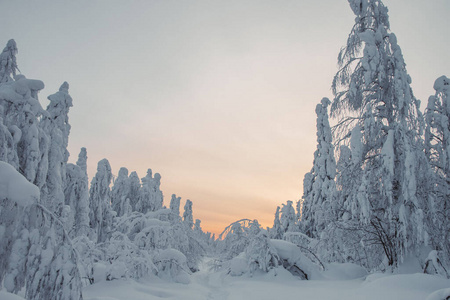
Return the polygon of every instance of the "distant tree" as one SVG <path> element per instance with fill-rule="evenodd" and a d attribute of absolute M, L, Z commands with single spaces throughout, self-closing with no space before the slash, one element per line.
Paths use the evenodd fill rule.
<path fill-rule="evenodd" d="M 90 219 L 90 226 L 94 232 L 94 239 L 98 242 L 104 242 L 107 238 L 108 234 L 112 228 L 112 221 L 113 215 L 110 203 L 111 199 L 110 190 L 110 186 L 112 178 L 111 168 L 107 159 L 103 159 L 98 163 L 97 172 L 91 182 L 90 193 L 90 211 L 89 215 Z"/>
<path fill-rule="evenodd" d="M 130 203 L 129 197 L 130 195 L 130 181 L 128 175 L 128 169 L 122 167 L 119 171 L 118 177 L 114 182 L 114 184 L 111 190 L 111 201 L 112 209 L 116 212 L 118 217 L 119 217 L 125 214 L 125 212 L 129 211 L 132 209 L 127 207 Z"/>
<path fill-rule="evenodd" d="M 274 239 L 282 239 L 284 231 L 284 230 L 281 224 L 280 217 L 280 207 L 278 206 L 275 213 L 274 222 L 273 226 L 270 230 L 270 237 Z"/>
<path fill-rule="evenodd" d="M 13 81 L 16 75 L 16 70 L 18 70 L 16 59 L 16 55 L 18 52 L 16 42 L 12 39 L 7 42 L 6 46 L 0 55 L 0 84 L 3 83 Z"/>
<path fill-rule="evenodd" d="M 291 201 L 287 201 L 287 203 L 282 205 L 281 212 L 280 222 L 284 232 L 289 232 L 296 231 L 296 223 L 297 225 L 295 211 L 292 205 L 294 203 Z"/>
<path fill-rule="evenodd" d="M 135 171 L 134 171 L 130 173 L 129 179 L 130 189 L 128 198 L 130 199 L 130 204 L 132 211 L 137 211 L 136 205 L 138 203 L 141 191 L 141 185 L 139 177 Z"/>
<path fill-rule="evenodd" d="M 183 218 L 183 222 L 188 228 L 192 228 L 194 223 L 193 218 L 192 201 L 188 199 L 187 198 L 184 208 Z"/>
<path fill-rule="evenodd" d="M 136 210 L 146 214 L 149 211 L 154 211 L 158 210 L 162 208 L 163 200 L 163 195 L 160 189 L 160 183 L 161 177 L 159 173 L 155 173 L 154 178 L 152 175 L 152 170 L 148 168 L 147 174 L 142 180 L 142 188 L 141 188 L 138 202 L 136 205 Z"/>
<path fill-rule="evenodd" d="M 70 216 L 66 226 L 69 230 L 69 232 L 72 237 L 84 235 L 87 236 L 89 232 L 89 194 L 88 179 L 86 167 L 87 156 L 86 153 L 86 148 L 81 148 L 76 165 L 69 163 L 66 167 L 66 183 L 64 191 L 65 202 L 70 208 Z"/>
<path fill-rule="evenodd" d="M 173 193 L 171 198 L 170 205 L 170 209 L 175 216 L 179 217 L 180 215 L 180 205 L 181 197 L 178 197 L 174 194 Z"/>

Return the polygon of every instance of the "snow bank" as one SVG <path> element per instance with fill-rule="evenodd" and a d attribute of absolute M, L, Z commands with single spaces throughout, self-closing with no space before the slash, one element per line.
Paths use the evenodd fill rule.
<path fill-rule="evenodd" d="M 0 291 L 0 299 L 3 300 L 23 300 L 26 298 L 23 298 L 14 294 L 3 291 Z"/>
<path fill-rule="evenodd" d="M 332 263 L 327 265 L 326 266 L 326 270 L 323 274 L 325 279 L 332 280 L 350 280 L 355 279 L 362 278 L 368 275 L 366 269 L 358 265 L 351 263 Z"/>
<path fill-rule="evenodd" d="M 9 199 L 15 202 L 19 205 L 23 207 L 32 204 L 38 200 L 40 196 L 40 193 L 38 187 L 28 182 L 26 178 L 18 172 L 9 164 L 4 162 L 0 162 L 0 200 Z"/>
<path fill-rule="evenodd" d="M 450 288 L 448 288 L 444 289 L 438 290 L 430 294 L 426 299 L 427 300 L 445 300 L 450 298 Z"/>

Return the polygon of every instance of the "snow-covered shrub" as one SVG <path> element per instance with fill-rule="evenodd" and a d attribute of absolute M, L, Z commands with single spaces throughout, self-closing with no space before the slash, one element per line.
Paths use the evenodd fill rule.
<path fill-rule="evenodd" d="M 271 243 L 268 234 L 264 229 L 257 235 L 251 239 L 249 246 L 245 249 L 245 253 L 251 274 L 257 270 L 260 270 L 264 272 L 268 272 L 271 269 L 278 267 L 282 263 L 278 255 L 276 250 Z"/>
<path fill-rule="evenodd" d="M 434 250 L 429 253 L 429 254 L 425 261 L 424 268 L 424 273 L 432 274 L 436 274 L 447 278 L 450 278 L 450 273 L 448 269 L 448 265 L 447 268 L 440 257 L 441 255 L 445 255 L 444 253 Z"/>
<path fill-rule="evenodd" d="M 168 248 L 169 249 L 160 250 L 158 254 L 154 258 L 154 262 L 157 268 L 158 276 L 161 278 L 168 280 L 186 284 L 190 282 L 188 275 L 191 273 L 187 265 L 187 259 L 185 255 L 176 249 Z"/>
<path fill-rule="evenodd" d="M 283 267 L 294 275 L 299 277 L 302 279 L 311 279 L 320 277 L 320 270 L 319 266 L 314 263 L 302 253 L 298 246 L 295 245 L 286 241 L 271 239 L 270 243 L 278 256 L 282 262 Z"/>

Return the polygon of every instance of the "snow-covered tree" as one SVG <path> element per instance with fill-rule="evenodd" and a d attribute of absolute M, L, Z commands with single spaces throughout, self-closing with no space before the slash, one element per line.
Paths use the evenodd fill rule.
<path fill-rule="evenodd" d="M 0 55 L 0 84 L 3 83 L 13 81 L 16 75 L 16 70 L 18 70 L 16 59 L 16 55 L 18 51 L 16 42 L 12 39 L 7 42 L 6 46 Z"/>
<path fill-rule="evenodd" d="M 284 230 L 281 224 L 280 217 L 280 208 L 278 205 L 277 207 L 274 218 L 274 223 L 271 229 L 270 230 L 270 237 L 274 239 L 282 239 L 284 231 Z"/>
<path fill-rule="evenodd" d="M 65 204 L 70 207 L 70 216 L 66 226 L 69 232 L 72 237 L 84 235 L 88 236 L 89 230 L 89 192 L 87 170 L 86 168 L 87 156 L 86 148 L 81 148 L 76 165 L 74 164 L 68 163 L 66 167 L 66 183 L 64 191 Z"/>
<path fill-rule="evenodd" d="M 110 203 L 110 186 L 112 178 L 111 168 L 107 159 L 103 159 L 98 163 L 97 172 L 91 182 L 89 199 L 90 207 L 89 217 L 90 219 L 90 226 L 94 232 L 94 239 L 98 242 L 104 242 L 107 238 L 108 234 L 112 228 L 112 224 L 113 214 Z"/>
<path fill-rule="evenodd" d="M 193 214 L 192 205 L 192 201 L 188 199 L 187 198 L 184 208 L 183 218 L 183 222 L 188 228 L 192 228 L 194 224 Z"/>
<path fill-rule="evenodd" d="M 174 194 L 173 193 L 171 198 L 170 205 L 170 209 L 172 212 L 176 217 L 180 217 L 180 205 L 181 197 L 178 197 Z"/>
<path fill-rule="evenodd" d="M 48 209 L 60 216 L 62 213 L 64 202 L 64 190 L 66 182 L 66 166 L 69 155 L 67 148 L 69 135 L 71 126 L 68 122 L 68 118 L 69 108 L 72 107 L 72 99 L 68 92 L 69 86 L 66 81 L 60 87 L 58 92 L 52 95 L 48 96 L 50 103 L 47 108 L 47 116 L 42 120 L 41 125 L 48 134 L 50 141 L 48 156 L 48 166 L 47 177 L 41 197 Z"/>
<path fill-rule="evenodd" d="M 54 215 L 38 202 L 39 196 L 39 191 L 37 187 L 30 183 L 9 164 L 0 161 L 0 185 L 8 188 L 0 190 L 0 218 L 1 222 L 0 257 L 0 280 L 3 286 L 8 292 L 17 293 L 23 290 L 27 299 L 70 299 L 77 300 L 81 299 L 81 281 L 77 266 L 77 257 L 69 238 L 66 233 L 63 225 Z"/>
<path fill-rule="evenodd" d="M 423 143 L 421 139 L 423 123 L 419 107 L 420 103 L 414 96 L 410 87 L 411 79 L 407 73 L 403 56 L 395 35 L 389 32 L 388 10 L 380 0 L 349 0 L 350 5 L 356 16 L 355 23 L 348 38 L 346 47 L 341 50 L 338 60 L 340 68 L 334 79 L 332 88 L 335 96 L 331 109 L 331 115 L 339 117 L 336 133 L 338 142 L 346 144 L 351 136 L 352 144 L 360 138 L 360 145 L 351 150 L 353 163 L 359 162 L 359 166 L 354 166 L 355 170 L 361 169 L 358 186 L 353 191 L 356 195 L 347 195 L 352 212 L 351 221 L 357 223 L 366 234 L 362 242 L 383 249 L 389 265 L 397 265 L 398 261 L 408 253 L 416 249 L 425 242 L 424 215 L 427 209 L 427 164 L 423 151 Z"/>
<path fill-rule="evenodd" d="M 267 272 L 272 269 L 277 267 L 283 263 L 278 255 L 276 250 L 270 242 L 269 235 L 266 230 L 263 230 L 253 238 L 250 243 L 248 247 L 244 250 L 249 264 L 250 274 L 259 269 L 263 271 L 263 272 Z"/>
<path fill-rule="evenodd" d="M 287 201 L 287 203 L 282 205 L 281 212 L 280 222 L 284 232 L 291 232 L 296 230 L 296 224 L 297 224 L 295 211 L 292 205 L 294 203 L 291 201 Z"/>
<path fill-rule="evenodd" d="M 336 166 L 334 155 L 334 147 L 332 143 L 332 134 L 328 119 L 328 113 L 327 108 L 330 102 L 328 98 L 323 98 L 320 104 L 316 105 L 317 123 L 317 149 L 314 154 L 313 168 L 309 173 L 305 175 L 304 182 L 303 204 L 302 211 L 302 221 L 303 229 L 308 236 L 317 238 L 320 234 L 331 221 L 334 207 L 336 188 L 335 184 Z"/>
<path fill-rule="evenodd" d="M 130 183 L 128 175 L 128 169 L 123 167 L 119 171 L 118 177 L 117 177 L 111 190 L 111 201 L 112 209 L 116 212 L 118 217 L 123 215 L 127 212 L 131 211 L 130 202 L 129 198 L 130 190 Z"/>
<path fill-rule="evenodd" d="M 154 178 L 152 175 L 152 170 L 148 168 L 147 174 L 142 180 L 142 188 L 141 188 L 138 202 L 136 205 L 136 210 L 145 213 L 149 211 L 154 211 L 158 210 L 162 208 L 163 200 L 163 195 L 160 189 L 160 183 L 161 177 L 159 173 L 155 173 Z"/>
<path fill-rule="evenodd" d="M 435 95 L 429 97 L 426 113 L 426 128 L 425 137 L 426 153 L 433 171 L 432 175 L 434 184 L 432 191 L 433 196 L 432 207 L 429 212 L 429 223 L 432 228 L 431 237 L 433 246 L 443 252 L 445 262 L 450 268 L 450 79 L 445 76 L 441 76 L 434 82 Z"/>
<path fill-rule="evenodd" d="M 130 173 L 129 179 L 130 189 L 128 198 L 130 199 L 130 205 L 132 209 L 132 211 L 136 211 L 137 210 L 136 206 L 139 200 L 140 195 L 141 191 L 141 183 L 138 174 L 134 171 Z"/>

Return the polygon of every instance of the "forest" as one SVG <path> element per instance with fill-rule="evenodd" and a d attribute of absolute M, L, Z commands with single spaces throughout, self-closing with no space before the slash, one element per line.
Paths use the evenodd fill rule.
<path fill-rule="evenodd" d="M 422 104 L 414 95 L 402 52 L 395 35 L 390 30 L 388 10 L 380 0 L 348 0 L 356 21 L 338 57 L 338 69 L 332 83 L 333 99 L 323 98 L 316 106 L 317 147 L 311 171 L 304 175 L 302 199 L 284 203 L 275 208 L 273 227 L 263 229 L 258 220 L 242 219 L 232 223 L 218 236 L 202 230 L 201 220 L 194 218 L 193 202 L 172 194 L 169 200 L 160 189 L 162 177 L 149 168 L 144 178 L 122 166 L 115 179 L 107 158 L 98 162 L 96 175 L 89 181 L 87 170 L 88 150 L 82 147 L 75 164 L 69 163 L 68 143 L 70 134 L 69 111 L 73 104 L 67 81 L 49 98 L 46 110 L 38 97 L 45 84 L 39 80 L 26 78 L 19 70 L 17 60 L 18 47 L 14 39 L 8 40 L 0 58 L 0 295 L 18 294 L 26 299 L 83 299 L 83 289 L 100 282 L 120 280 L 142 281 L 151 278 L 179 284 L 189 284 L 195 274 L 201 273 L 206 260 L 210 272 L 220 272 L 233 277 L 257 276 L 285 271 L 302 281 L 319 279 L 336 264 L 352 266 L 353 272 L 395 274 L 407 263 L 414 262 L 420 272 L 448 281 L 450 274 L 450 81 L 445 75 L 437 78 L 427 103 Z M 450 299 L 449 288 L 428 299 Z"/>

